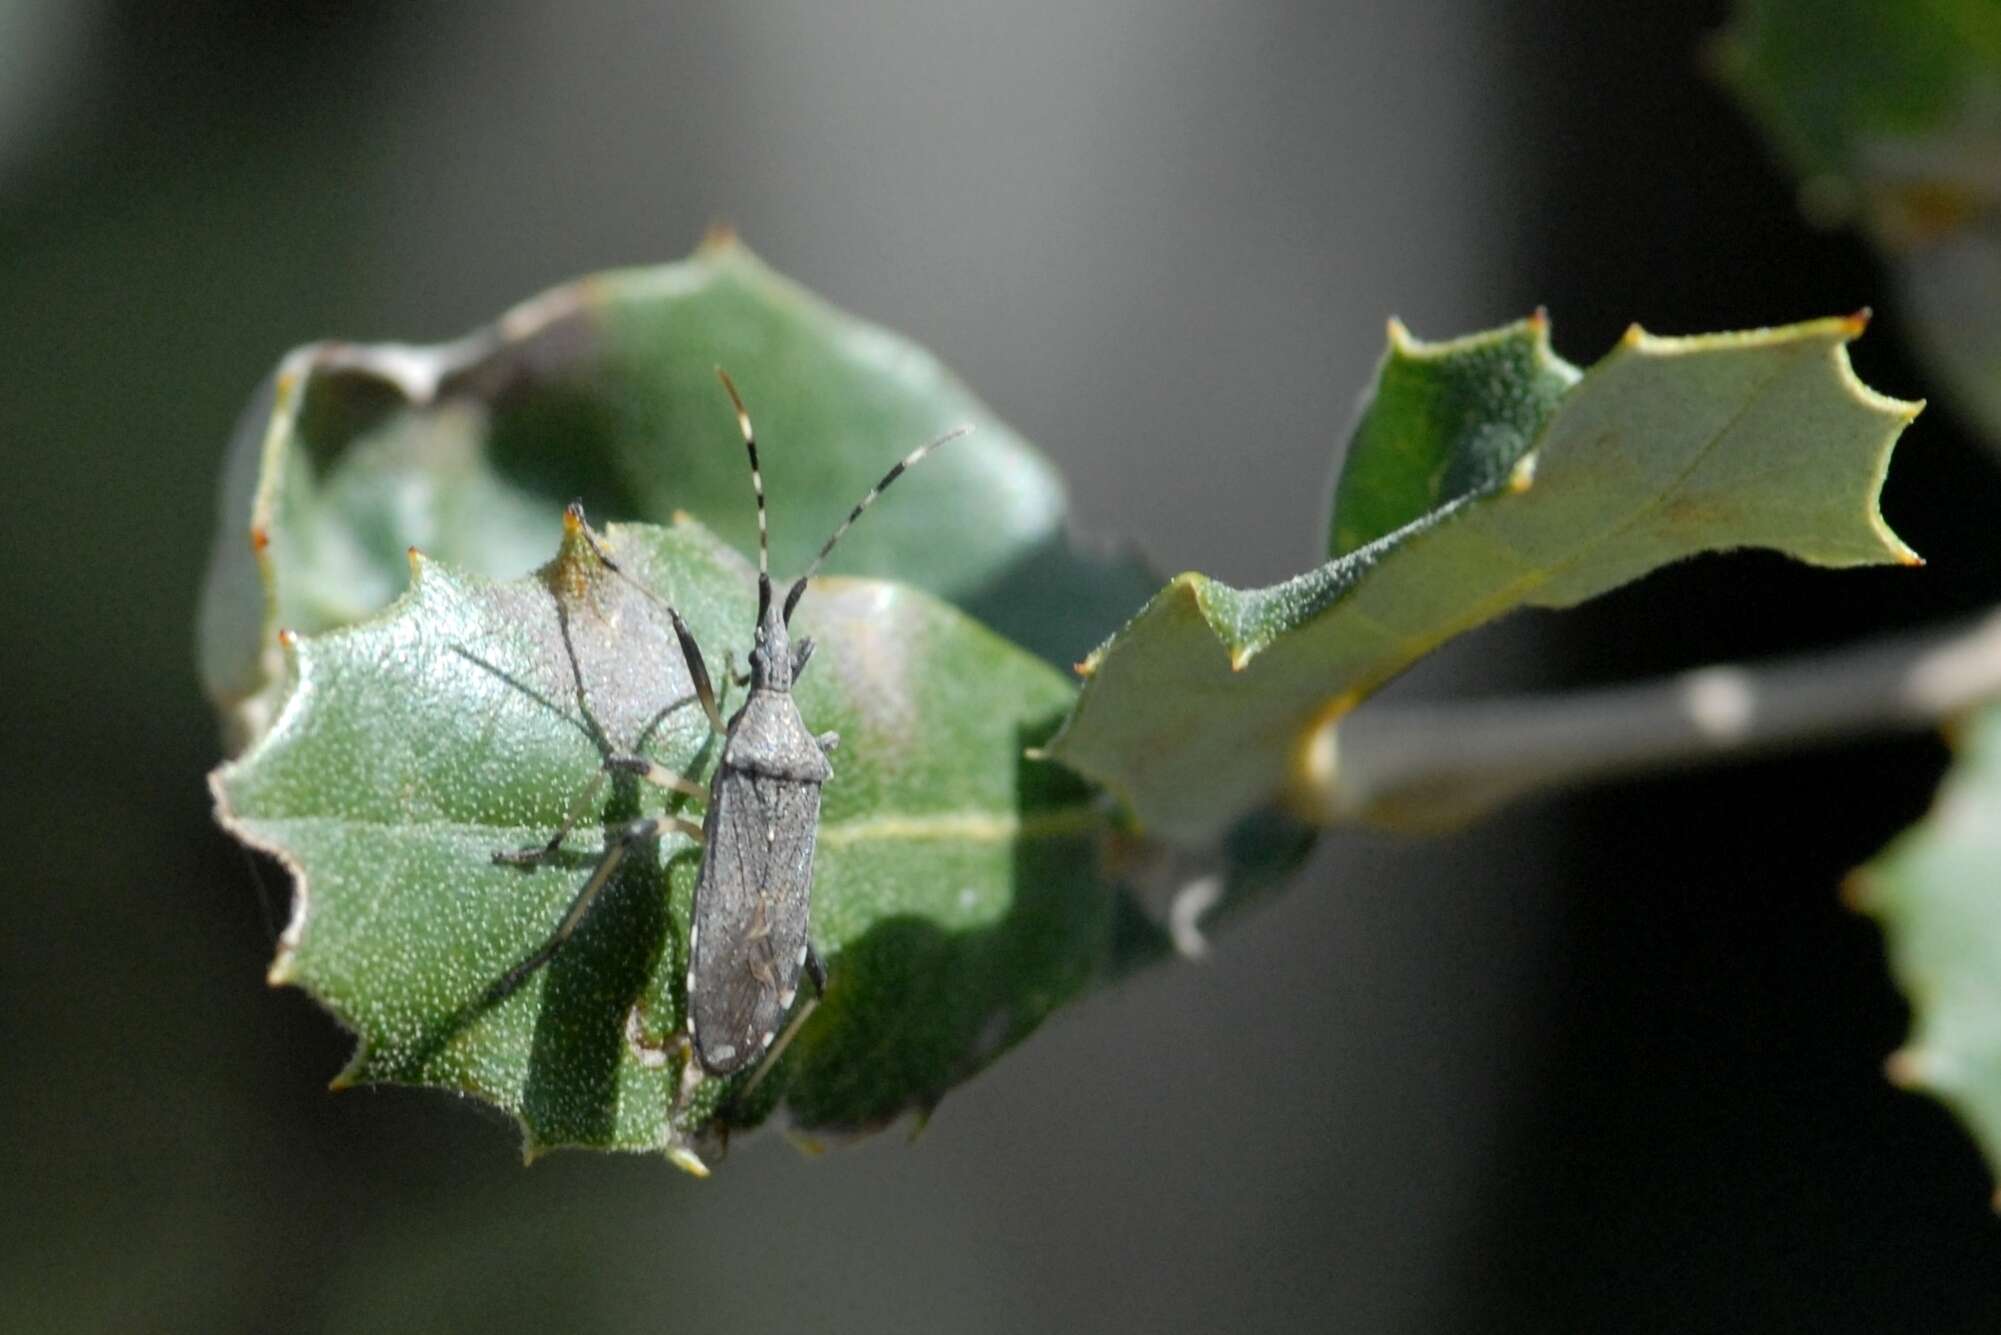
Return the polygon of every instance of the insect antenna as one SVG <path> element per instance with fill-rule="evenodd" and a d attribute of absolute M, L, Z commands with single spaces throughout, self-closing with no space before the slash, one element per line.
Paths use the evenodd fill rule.
<path fill-rule="evenodd" d="M 747 450 L 757 506 L 759 545 L 759 624 L 770 607 L 772 588 L 769 573 L 767 506 L 754 432 L 750 418 L 736 387 L 727 373 L 719 365 L 715 370 L 734 407 Z"/>
<path fill-rule="evenodd" d="M 787 624 L 809 581 L 841 538 L 872 503 L 901 475 L 935 449 L 972 432 L 971 425 L 961 425 L 916 448 L 889 469 L 882 479 L 856 504 L 848 516 L 827 540 L 809 566 L 796 580 L 787 594 L 783 609 L 783 619 Z"/>

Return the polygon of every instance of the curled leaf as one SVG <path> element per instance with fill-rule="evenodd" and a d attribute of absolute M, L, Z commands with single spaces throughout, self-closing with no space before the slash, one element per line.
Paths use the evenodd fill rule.
<path fill-rule="evenodd" d="M 900 487 L 901 497 L 842 542 L 830 570 L 899 578 L 959 603 L 1018 641 L 1067 663 L 1145 597 L 1136 562 L 1087 554 L 1066 533 L 1064 488 L 1050 465 L 923 348 L 835 309 L 770 270 L 733 239 L 714 239 L 682 263 L 596 275 L 543 293 L 468 336 L 442 345 L 317 343 L 291 353 L 245 414 L 231 447 L 201 620 L 201 673 L 234 750 L 267 727 L 284 694 L 277 628 L 313 632 L 350 624 L 386 606 L 404 586 L 406 547 L 494 579 L 526 574 L 556 545 L 565 503 L 581 497 L 593 515 L 664 522 L 692 512 L 742 551 L 755 550 L 755 520 L 740 440 L 714 371 L 725 366 L 741 385 L 763 439 L 776 567 L 798 570 L 850 505 L 900 453 L 958 424 L 975 427 L 977 447 L 946 450 Z"/>

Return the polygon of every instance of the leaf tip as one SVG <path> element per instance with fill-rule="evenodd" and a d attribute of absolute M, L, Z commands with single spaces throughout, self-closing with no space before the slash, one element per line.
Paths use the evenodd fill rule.
<path fill-rule="evenodd" d="M 1842 879 L 1838 891 L 1839 903 L 1850 912 L 1869 913 L 1873 908 L 1877 887 L 1876 883 L 1865 867 L 1852 870 Z"/>
<path fill-rule="evenodd" d="M 1846 338 L 1851 339 L 1857 337 L 1866 330 L 1873 317 L 1873 312 L 1870 307 L 1864 306 L 1838 321 L 1839 326 Z"/>
<path fill-rule="evenodd" d="M 734 225 L 726 221 L 718 219 L 710 222 L 697 246 L 697 256 L 708 257 L 717 253 L 734 251 L 742 247 L 741 237 Z"/>
<path fill-rule="evenodd" d="M 1524 322 L 1531 332 L 1540 337 L 1547 336 L 1550 324 L 1546 307 L 1538 304 L 1526 318 Z"/>
<path fill-rule="evenodd" d="M 1647 333 L 1637 321 L 1628 325 L 1619 340 L 1619 347 L 1627 349 L 1637 349 L 1644 345 L 1648 337 Z"/>
<path fill-rule="evenodd" d="M 289 986 L 295 982 L 296 976 L 295 956 L 289 944 L 284 944 L 266 971 L 265 980 L 267 986 L 274 988 Z"/>
<path fill-rule="evenodd" d="M 1520 495 L 1530 490 L 1534 483 L 1537 455 L 1531 451 L 1519 458 L 1510 470 L 1506 485 L 1507 492 L 1512 495 Z"/>
<path fill-rule="evenodd" d="M 692 1149 L 685 1145 L 678 1144 L 669 1147 L 666 1152 L 666 1156 L 673 1165 L 697 1179 L 707 1179 L 710 1175 L 710 1170 L 701 1158 Z"/>
<path fill-rule="evenodd" d="M 1892 1085 L 1905 1090 L 1917 1089 L 1931 1082 L 1936 1075 L 1939 1064 L 1933 1056 L 1921 1047 L 1906 1046 L 1891 1053 L 1884 1061 L 1884 1075 Z"/>
<path fill-rule="evenodd" d="M 1408 354 L 1413 348 L 1413 339 L 1406 325 L 1397 317 L 1393 315 L 1386 320 L 1386 336 L 1390 349 L 1399 354 Z"/>
<path fill-rule="evenodd" d="M 912 1122 L 905 1143 L 913 1146 L 931 1123 L 940 1101 L 936 1098 L 925 1098 L 913 1111 Z"/>
<path fill-rule="evenodd" d="M 821 1158 L 827 1153 L 827 1144 L 819 1138 L 796 1128 L 787 1128 L 783 1133 L 786 1139 L 800 1155 L 810 1158 Z"/>

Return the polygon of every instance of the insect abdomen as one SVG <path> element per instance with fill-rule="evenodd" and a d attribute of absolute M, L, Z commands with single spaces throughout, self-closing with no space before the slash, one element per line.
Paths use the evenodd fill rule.
<path fill-rule="evenodd" d="M 705 822 L 706 844 L 695 898 L 687 989 L 690 1031 L 702 1066 L 712 1074 L 727 1074 L 752 1063 L 769 1047 L 794 999 L 806 951 L 813 859 L 820 801 L 819 784 L 725 768 L 715 782 Z"/>

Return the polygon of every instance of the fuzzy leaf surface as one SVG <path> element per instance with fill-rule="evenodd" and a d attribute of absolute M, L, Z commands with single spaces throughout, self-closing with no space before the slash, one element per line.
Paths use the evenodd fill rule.
<path fill-rule="evenodd" d="M 531 577 L 498 582 L 417 557 L 410 591 L 379 616 L 291 642 L 290 695 L 265 736 L 212 777 L 220 819 L 241 838 L 280 857 L 296 875 L 294 911 L 271 977 L 306 989 L 361 1039 L 344 1081 L 423 1084 L 472 1094 L 517 1116 L 530 1153 L 556 1146 L 711 1149 L 720 1128 L 756 1125 L 780 1103 L 805 1131 L 861 1130 L 932 1104 L 1107 971 L 1161 949 L 1105 870 L 1109 833 L 1101 803 L 1058 766 L 1024 759 L 1074 697 L 1063 675 L 935 598 L 904 586 L 839 577 L 816 582 L 793 622 L 820 647 L 796 694 L 809 728 L 841 733 L 821 824 L 811 927 L 832 978 L 829 992 L 771 1076 L 747 1095 L 747 1072 L 678 1097 L 681 1058 L 648 1055 L 682 1026 L 688 920 L 699 854 L 678 834 L 627 860 L 563 951 L 510 990 L 500 984 L 547 940 L 594 866 L 609 827 L 671 806 L 698 821 L 702 803 L 623 778 L 607 789 L 558 862 L 528 870 L 493 863 L 494 853 L 542 843 L 609 755 L 639 752 L 705 783 L 719 756 L 665 615 L 632 584 L 607 572 L 573 529 L 556 560 Z M 756 603 L 753 567 L 689 520 L 669 529 L 619 525 L 603 540 L 634 579 L 681 609 L 720 683 L 727 647 L 743 665 Z"/>
<path fill-rule="evenodd" d="M 1378 540 L 1450 502 L 1501 485 L 1531 446 L 1558 400 L 1578 379 L 1580 371 L 1552 353 L 1543 316 L 1450 342 L 1428 344 L 1412 338 L 1400 322 L 1391 321 L 1388 352 L 1378 370 L 1368 407 L 1355 426 L 1335 490 L 1328 554 L 1336 559 Z"/>
<path fill-rule="evenodd" d="M 1243 591 L 1194 573 L 1178 577 L 1087 662 L 1088 681 L 1048 752 L 1122 796 L 1154 834 L 1202 841 L 1246 810 L 1294 786 L 1320 790 L 1339 781 L 1334 749 L 1312 744 L 1327 726 L 1433 647 L 1521 605 L 1565 608 L 1700 551 L 1765 546 L 1826 567 L 1916 560 L 1881 520 L 1876 502 L 1894 441 L 1917 408 L 1872 393 L 1854 377 L 1843 346 L 1863 328 L 1860 319 L 1832 319 L 1773 330 L 1675 339 L 1634 331 L 1573 385 L 1547 354 L 1539 320 L 1432 348 L 1395 338 L 1379 378 L 1384 384 L 1451 373 L 1410 361 L 1477 362 L 1460 380 L 1497 379 L 1487 399 L 1505 409 L 1495 433 L 1433 411 L 1437 399 L 1393 393 L 1373 399 L 1356 433 L 1369 454 L 1388 453 L 1407 435 L 1413 476 L 1465 478 L 1462 490 L 1365 545 L 1343 552 L 1346 543 L 1414 510 L 1422 487 L 1347 534 L 1338 527 L 1362 502 L 1337 496 L 1333 561 L 1276 586 Z M 1384 470 L 1358 464 L 1342 486 Z"/>

